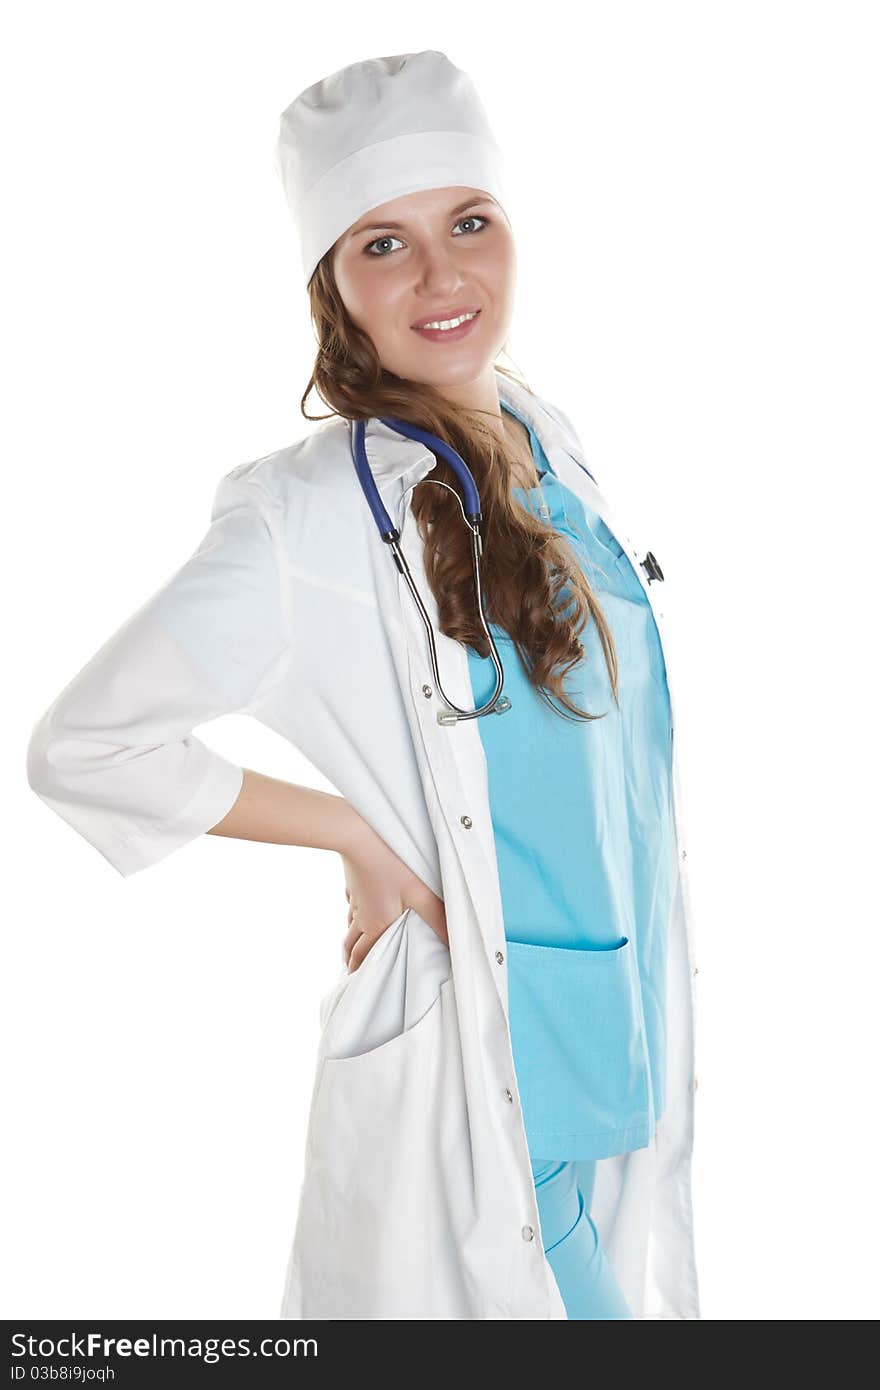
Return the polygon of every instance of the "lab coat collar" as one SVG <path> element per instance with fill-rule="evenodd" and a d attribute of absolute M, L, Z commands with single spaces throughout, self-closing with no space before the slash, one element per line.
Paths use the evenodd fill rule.
<path fill-rule="evenodd" d="M 555 461 L 553 455 L 564 454 L 583 469 L 588 476 L 592 478 L 578 439 L 572 428 L 553 412 L 553 408 L 538 395 L 527 390 L 516 381 L 496 372 L 500 400 L 511 407 L 532 429 L 552 465 Z"/>
<path fill-rule="evenodd" d="M 436 458 L 424 445 L 401 434 L 384 424 L 380 419 L 373 417 L 366 422 L 364 440 L 367 457 L 378 491 L 389 510 L 409 487 L 419 480 L 436 465 Z M 355 425 L 352 420 L 350 427 L 353 446 Z"/>
<path fill-rule="evenodd" d="M 405 494 L 436 466 L 437 459 L 424 445 L 398 433 L 376 417 L 366 421 L 364 441 L 368 460 L 380 494 L 391 513 Z M 586 478 L 591 478 L 579 441 L 572 430 L 554 415 L 542 399 L 496 369 L 496 379 L 499 399 L 510 406 L 530 424 L 555 471 L 565 474 L 573 462 L 583 469 Z M 597 493 L 596 501 L 601 507 L 601 500 Z M 354 422 L 350 426 L 353 440 Z"/>

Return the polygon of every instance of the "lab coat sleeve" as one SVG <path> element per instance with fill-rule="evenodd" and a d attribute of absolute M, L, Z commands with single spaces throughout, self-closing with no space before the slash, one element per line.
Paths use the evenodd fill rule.
<path fill-rule="evenodd" d="M 33 728 L 27 751 L 27 776 L 33 791 L 125 876 L 151 865 L 216 825 L 236 802 L 243 780 L 243 768 L 218 754 L 193 735 L 193 728 L 227 713 L 245 710 L 271 685 L 289 643 L 275 524 L 275 503 L 259 482 L 243 475 L 244 465 L 222 478 L 215 491 L 210 527 L 189 560 L 107 640 L 55 699 Z"/>

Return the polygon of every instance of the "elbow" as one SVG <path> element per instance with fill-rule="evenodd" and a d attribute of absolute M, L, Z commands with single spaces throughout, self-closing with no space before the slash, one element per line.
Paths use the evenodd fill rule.
<path fill-rule="evenodd" d="M 66 730 L 59 724 L 57 702 L 40 717 L 32 729 L 26 751 L 26 773 L 29 786 L 38 796 L 45 797 L 58 794 L 60 790 L 76 780 L 82 769 L 84 746 L 73 733 Z"/>
<path fill-rule="evenodd" d="M 29 786 L 37 794 L 42 796 L 50 792 L 53 784 L 53 742 L 49 728 L 48 716 L 44 714 L 34 726 L 29 739 L 26 752 L 26 773 Z"/>
<path fill-rule="evenodd" d="M 29 785 L 33 791 L 39 793 L 46 783 L 46 772 L 48 765 L 48 741 L 46 725 L 46 717 L 42 716 L 33 727 L 28 743 L 26 753 L 26 772 Z"/>

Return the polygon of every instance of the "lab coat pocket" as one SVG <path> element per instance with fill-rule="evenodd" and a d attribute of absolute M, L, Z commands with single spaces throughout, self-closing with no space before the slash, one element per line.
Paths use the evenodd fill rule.
<path fill-rule="evenodd" d="M 654 1118 L 648 1049 L 634 944 L 625 936 L 618 946 L 607 949 L 560 948 L 508 940 L 508 992 L 511 1041 L 526 1131 L 532 1155 L 564 1159 L 605 1157 L 643 1147 L 650 1142 Z"/>
<path fill-rule="evenodd" d="M 399 1318 L 461 1318 L 467 1316 L 468 1295 L 454 1233 L 456 1205 L 473 1180 L 456 1003 L 448 949 L 414 912 L 392 939 L 355 997 L 356 972 L 340 1006 L 332 1016 L 319 1065 L 310 1114 L 305 1173 L 283 1315 L 340 1319 Z M 398 963 L 403 947 L 394 943 L 409 933 L 411 977 L 408 982 Z M 369 1019 L 378 1010 L 382 1025 Z"/>
<path fill-rule="evenodd" d="M 407 920 L 410 909 L 405 909 L 402 913 L 390 923 L 363 960 L 356 972 L 350 972 L 346 964 L 341 967 L 339 976 L 333 987 L 321 1000 L 319 1006 L 319 1016 L 322 1030 L 326 1030 L 331 1016 L 337 1005 L 357 976 L 362 980 L 369 975 L 385 949 L 382 944 L 389 938 L 393 939 Z"/>
<path fill-rule="evenodd" d="M 322 1030 L 320 1057 L 353 1057 L 386 1045 L 415 1025 L 437 997 L 441 985 L 451 974 L 451 959 L 449 950 L 429 924 L 413 908 L 406 908 L 374 943 L 356 971 L 346 972 L 320 1004 Z"/>

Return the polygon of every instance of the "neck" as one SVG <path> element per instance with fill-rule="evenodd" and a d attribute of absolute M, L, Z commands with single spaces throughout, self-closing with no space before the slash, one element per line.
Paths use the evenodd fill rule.
<path fill-rule="evenodd" d="M 480 412 L 485 423 L 496 434 L 507 469 L 510 485 L 532 487 L 539 481 L 533 458 L 528 429 L 509 411 L 501 407 L 494 367 L 490 367 L 478 379 L 459 386 L 442 388 L 443 394 L 459 407 Z"/>

